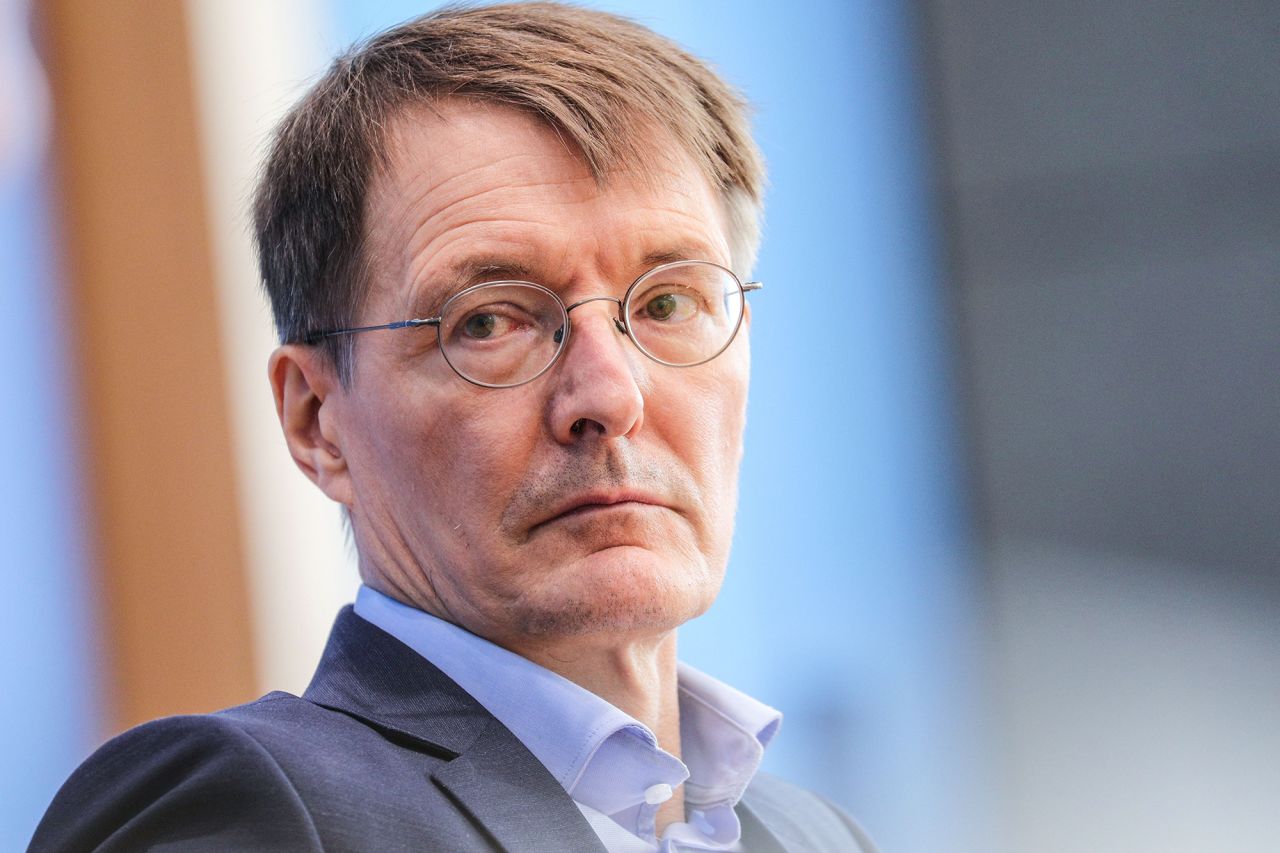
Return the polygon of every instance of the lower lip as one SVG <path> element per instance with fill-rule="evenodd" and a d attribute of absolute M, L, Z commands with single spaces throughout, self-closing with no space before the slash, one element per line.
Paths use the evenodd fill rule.
<path fill-rule="evenodd" d="M 610 504 L 591 504 L 580 506 L 559 515 L 545 523 L 583 517 L 615 510 L 658 508 L 656 505 L 637 501 L 623 501 Z"/>

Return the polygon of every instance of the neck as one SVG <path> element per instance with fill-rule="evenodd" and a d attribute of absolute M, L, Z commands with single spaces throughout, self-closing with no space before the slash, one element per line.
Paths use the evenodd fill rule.
<path fill-rule="evenodd" d="M 664 750 L 680 759 L 681 753 L 676 660 L 676 634 L 674 630 L 657 637 L 625 644 L 599 647 L 585 644 L 580 636 L 559 644 L 540 645 L 536 648 L 515 648 L 511 650 L 560 675 L 609 702 L 651 730 Z M 658 809 L 657 828 L 659 836 L 668 823 L 684 820 L 683 787 L 678 787 L 671 798 Z"/>

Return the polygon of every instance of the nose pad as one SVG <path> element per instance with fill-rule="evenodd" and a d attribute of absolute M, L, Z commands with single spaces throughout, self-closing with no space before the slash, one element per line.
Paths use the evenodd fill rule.
<path fill-rule="evenodd" d="M 599 301 L 609 301 L 617 303 L 620 311 L 622 307 L 621 302 L 617 298 L 600 296 L 585 299 L 568 306 L 565 310 L 566 315 L 570 312 L 579 307 L 590 302 Z M 627 330 L 623 321 L 619 317 L 615 316 L 611 318 L 614 326 L 617 331 L 625 336 L 627 335 Z M 562 326 L 553 333 L 553 339 L 556 344 L 561 344 L 564 338 L 565 328 Z"/>
<path fill-rule="evenodd" d="M 564 334 L 564 327 L 560 327 L 553 333 L 553 340 L 556 344 L 560 344 L 563 340 Z M 619 333 L 626 334 L 626 329 L 622 321 L 615 317 L 613 321 L 615 327 Z"/>

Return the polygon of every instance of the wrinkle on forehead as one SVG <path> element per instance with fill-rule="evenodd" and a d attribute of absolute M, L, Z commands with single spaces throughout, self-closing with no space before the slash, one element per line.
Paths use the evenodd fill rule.
<path fill-rule="evenodd" d="M 366 199 L 367 209 L 380 205 L 389 192 L 394 195 L 396 175 L 403 172 L 421 139 L 410 140 L 414 132 L 433 125 L 449 127 L 478 118 L 496 117 L 499 121 L 522 120 L 554 139 L 567 156 L 563 162 L 578 166 L 572 180 L 590 180 L 603 191 L 617 182 L 627 182 L 655 192 L 682 189 L 691 169 L 712 186 L 711 181 L 687 153 L 677 145 L 669 132 L 659 127 L 646 130 L 643 123 L 635 134 L 635 144 L 624 147 L 635 152 L 595 174 L 578 146 L 555 126 L 541 117 L 521 108 L 454 96 L 409 106 L 390 117 L 384 138 L 384 154 L 371 180 L 371 190 Z M 533 152 L 518 149 L 505 156 L 476 163 L 479 168 L 499 167 L 506 160 L 530 156 Z M 451 180 L 465 177 L 465 173 L 447 177 L 437 185 L 425 188 L 419 195 L 424 195 L 446 185 Z M 463 145 L 454 154 L 466 155 L 468 149 Z M 420 177 L 425 177 L 429 170 L 423 170 Z"/>
<path fill-rule="evenodd" d="M 457 109 L 410 110 L 393 119 L 386 137 L 389 151 L 386 168 L 378 174 L 367 200 L 368 253 L 372 267 L 371 290 L 390 289 L 418 305 L 439 301 L 440 294 L 412 294 L 424 270 L 451 241 L 476 239 L 480 253 L 503 256 L 504 262 L 548 264 L 547 250 L 568 240 L 545 214 L 549 203 L 567 209 L 599 202 L 601 195 L 617 190 L 658 216 L 627 223 L 616 231 L 626 239 L 649 238 L 661 244 L 646 253 L 675 253 L 688 241 L 675 238 L 680 231 L 710 231 L 725 238 L 723 209 L 711 187 L 694 166 L 689 157 L 656 135 L 652 149 L 661 168 L 640 171 L 627 163 L 602 178 L 594 177 L 582 156 L 547 123 L 513 109 L 455 99 Z M 514 149 L 493 157 L 495 145 L 468 146 L 467 131 L 501 133 L 504 125 L 518 129 Z M 542 257 L 521 258 L 519 250 L 506 257 L 502 248 L 517 248 L 532 239 Z M 692 212 L 706 209 L 709 199 L 716 222 Z M 595 235 L 574 234 L 574 242 L 595 239 Z M 522 159 L 532 160 L 528 169 L 511 165 Z M 553 146 L 560 146 L 566 156 L 555 157 Z M 574 189 L 588 183 L 589 191 Z"/>

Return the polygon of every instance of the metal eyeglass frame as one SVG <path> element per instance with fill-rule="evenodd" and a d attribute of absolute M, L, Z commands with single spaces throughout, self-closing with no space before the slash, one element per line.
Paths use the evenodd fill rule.
<path fill-rule="evenodd" d="M 570 312 L 580 306 L 594 301 L 609 301 L 617 304 L 619 313 L 613 320 L 615 328 L 631 340 L 638 350 L 655 362 L 671 367 L 692 367 L 709 362 L 725 351 L 736 337 L 745 315 L 746 293 L 762 289 L 764 285 L 759 281 L 742 282 L 732 270 L 714 262 L 693 260 L 682 260 L 659 265 L 645 272 L 632 282 L 622 299 L 606 296 L 589 297 L 567 306 L 554 291 L 534 282 L 511 280 L 484 282 L 467 287 L 449 297 L 442 306 L 438 316 L 404 320 L 385 324 L 312 332 L 302 337 L 305 344 L 315 344 L 325 338 L 374 331 L 432 326 L 436 329 L 438 346 L 446 362 L 459 377 L 476 386 L 494 389 L 516 387 L 534 381 L 553 367 L 567 348 L 572 328 Z M 518 285 L 531 287 L 548 295 L 561 307 L 565 322 L 556 352 L 544 367 L 528 378 L 515 383 L 497 384 L 482 382 L 466 375 L 450 360 L 440 333 L 443 318 L 454 301 L 480 289 L 504 285 Z M 727 274 L 738 285 L 743 305 L 733 329 L 721 347 L 706 358 L 686 364 L 669 362 L 656 356 L 638 341 L 630 327 L 629 303 L 638 286 L 651 276 L 675 268 L 689 265 L 712 266 Z"/>

